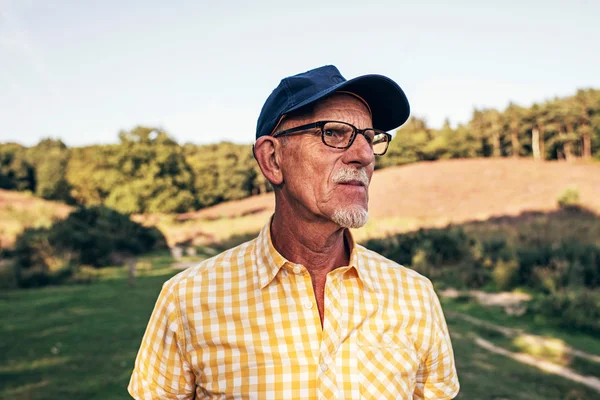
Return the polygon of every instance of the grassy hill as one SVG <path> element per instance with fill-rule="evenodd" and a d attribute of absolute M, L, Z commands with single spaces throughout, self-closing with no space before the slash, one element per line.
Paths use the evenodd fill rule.
<path fill-rule="evenodd" d="M 453 222 L 460 222 L 473 219 L 484 219 L 499 215 L 513 215 L 532 210 L 551 210 L 556 208 L 556 199 L 566 188 L 575 187 L 580 191 L 582 204 L 595 211 L 600 211 L 600 163 L 582 164 L 551 161 L 538 162 L 528 159 L 466 159 L 416 163 L 375 171 L 370 190 L 370 214 L 372 218 L 393 217 L 405 217 L 432 220 L 443 218 Z M 266 194 L 241 200 L 224 203 L 192 213 L 183 214 L 180 219 L 211 219 L 243 216 L 273 209 L 273 194 Z"/>
<path fill-rule="evenodd" d="M 468 159 L 418 163 L 375 171 L 370 190 L 369 214 L 370 219 L 366 226 L 354 232 L 358 240 L 413 230 L 422 227 L 432 227 L 502 216 L 515 216 L 528 211 L 550 211 L 558 209 L 557 198 L 571 187 L 579 192 L 581 205 L 600 214 L 600 164 L 583 164 L 559 162 L 537 162 L 527 159 L 503 159 Z M 274 196 L 270 193 L 241 200 L 221 204 L 192 213 L 182 214 L 173 219 L 160 221 L 159 226 L 169 237 L 196 238 L 197 244 L 205 244 L 211 241 L 224 239 L 224 233 L 242 235 L 258 231 L 274 209 Z"/>
<path fill-rule="evenodd" d="M 46 227 L 52 224 L 53 220 L 65 218 L 70 212 L 72 207 L 59 203 L 45 200 L 34 196 L 29 193 L 10 191 L 0 189 L 0 249 L 12 246 L 17 235 L 27 227 Z"/>
<path fill-rule="evenodd" d="M 487 158 L 439 161 L 386 168 L 375 172 L 370 189 L 370 222 L 355 232 L 357 239 L 362 240 L 415 229 L 490 218 L 497 216 L 513 216 L 528 211 L 550 211 L 557 209 L 557 199 L 566 189 L 573 188 L 579 192 L 580 204 L 600 214 L 600 163 L 583 164 L 552 161 L 538 162 L 529 159 Z M 271 193 L 224 203 L 195 212 L 176 215 L 137 215 L 134 219 L 160 228 L 170 244 L 189 240 L 200 246 L 223 241 L 233 235 L 245 237 L 258 231 L 273 211 L 275 197 Z M 22 193 L 0 190 L 0 248 L 12 245 L 15 237 L 24 227 L 50 223 L 52 219 L 66 216 L 70 208 L 62 204 L 44 201 Z"/>

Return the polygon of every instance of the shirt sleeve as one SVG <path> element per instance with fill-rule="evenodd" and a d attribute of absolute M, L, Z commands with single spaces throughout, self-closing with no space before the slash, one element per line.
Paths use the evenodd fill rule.
<path fill-rule="evenodd" d="M 171 280 L 164 284 L 159 296 L 142 340 L 141 346 L 138 352 L 133 372 L 127 389 L 134 399 L 193 399 L 195 390 L 195 381 L 193 373 L 183 354 L 185 343 L 176 293 Z"/>
<path fill-rule="evenodd" d="M 451 342 L 447 326 L 440 302 L 433 288 L 432 282 L 428 282 L 429 299 L 431 310 L 431 337 L 429 349 L 425 357 L 417 372 L 416 381 L 416 387 L 413 396 L 413 400 L 440 400 L 453 399 L 459 392 L 459 384 Z"/>

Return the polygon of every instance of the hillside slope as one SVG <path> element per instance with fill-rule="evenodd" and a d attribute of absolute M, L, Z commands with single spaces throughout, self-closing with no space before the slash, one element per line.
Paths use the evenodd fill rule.
<path fill-rule="evenodd" d="M 424 226 L 437 226 L 474 220 L 484 220 L 491 217 L 517 215 L 525 211 L 549 211 L 557 208 L 557 198 L 568 188 L 576 188 L 580 195 L 580 203 L 600 215 L 600 164 L 584 164 L 560 162 L 538 162 L 528 159 L 503 159 L 468 159 L 418 163 L 383 169 L 374 174 L 370 190 L 370 223 L 358 232 L 358 238 L 415 229 Z M 256 232 L 261 228 L 274 209 L 274 195 L 270 193 L 241 200 L 224 203 L 198 211 L 172 216 L 146 215 L 133 218 L 148 225 L 155 225 L 162 230 L 170 244 L 193 239 L 196 244 L 212 243 L 236 235 Z M 53 218 L 61 218 L 68 214 L 70 207 L 61 204 L 45 201 L 22 193 L 0 190 L 0 247 L 10 246 L 16 235 L 26 226 L 48 225 Z"/>
<path fill-rule="evenodd" d="M 541 211 L 556 209 L 558 196 L 567 188 L 578 188 L 581 204 L 600 214 L 600 164 L 581 164 L 561 162 L 537 162 L 527 159 L 516 160 L 503 158 L 499 159 L 474 159 L 452 160 L 412 164 L 380 170 L 374 174 L 370 190 L 370 216 L 374 218 L 405 217 L 425 220 L 443 218 L 452 223 L 475 219 L 485 219 L 491 216 L 515 215 L 524 211 L 537 210 Z M 272 193 L 225 203 L 193 213 L 181 215 L 181 219 L 213 219 L 221 217 L 232 217 L 261 212 L 272 212 L 274 204 Z"/>
<path fill-rule="evenodd" d="M 46 200 L 32 196 L 31 194 L 0 189 L 0 248 L 9 247 L 13 244 L 15 238 L 25 227 L 39 227 L 51 225 L 53 220 L 65 218 L 70 212 L 72 208 L 63 204 Z"/>

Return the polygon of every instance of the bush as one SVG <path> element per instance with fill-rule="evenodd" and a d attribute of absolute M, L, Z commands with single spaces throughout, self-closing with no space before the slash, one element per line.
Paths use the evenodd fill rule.
<path fill-rule="evenodd" d="M 440 278 L 450 285 L 457 287 L 481 287 L 488 282 L 490 274 L 484 263 L 479 246 L 473 238 L 467 235 L 463 229 L 451 226 L 444 229 L 422 229 L 409 233 L 396 235 L 386 239 L 373 239 L 366 242 L 365 246 L 401 264 L 409 267 L 433 279 Z"/>
<path fill-rule="evenodd" d="M 481 287 L 493 281 L 497 289 L 509 290 L 518 287 L 526 287 L 548 294 L 570 287 L 600 288 L 600 245 L 582 242 L 580 238 L 573 238 L 558 240 L 550 238 L 541 227 L 520 234 L 516 242 L 509 242 L 506 236 L 496 233 L 478 241 L 459 227 L 450 227 L 443 229 L 423 229 L 409 233 L 396 235 L 386 239 L 371 240 L 366 243 L 367 247 L 399 263 L 409 267 L 433 279 L 440 279 L 449 285 L 455 287 Z"/>
<path fill-rule="evenodd" d="M 130 220 L 128 216 L 101 206 L 100 207 L 80 208 L 71 213 L 66 219 L 57 222 L 49 228 L 27 229 L 18 237 L 15 246 L 15 262 L 17 279 L 21 287 L 41 286 L 60 282 L 69 277 L 77 266 L 82 264 L 100 267 L 122 262 L 126 257 L 143 253 L 166 243 L 163 235 L 155 228 L 149 228 Z"/>
<path fill-rule="evenodd" d="M 519 261 L 519 275 L 517 284 L 531 287 L 535 289 L 541 289 L 547 293 L 569 286 L 584 286 L 590 288 L 600 287 L 600 245 L 582 243 L 578 241 L 569 239 L 555 243 L 538 241 L 534 244 L 525 242 L 517 248 L 517 257 Z"/>
<path fill-rule="evenodd" d="M 396 235 L 386 239 L 373 239 L 368 241 L 365 246 L 403 265 L 411 265 L 413 259 L 419 250 L 423 251 L 426 255 L 426 262 L 431 265 L 440 266 L 459 263 L 471 252 L 471 248 L 476 244 L 474 240 L 468 236 L 461 228 L 451 227 L 444 229 L 421 229 L 417 231 L 409 233 Z"/>
<path fill-rule="evenodd" d="M 557 202 L 560 208 L 575 208 L 579 206 L 580 202 L 580 196 L 579 192 L 577 188 L 567 188 L 561 193 L 557 199 Z"/>
<path fill-rule="evenodd" d="M 581 331 L 594 335 L 600 335 L 600 293 L 590 290 L 564 290 L 553 294 L 535 297 L 529 303 L 527 312 L 535 317 L 541 316 L 554 323 L 564 328 L 572 330 Z"/>
<path fill-rule="evenodd" d="M 508 290 L 514 288 L 518 284 L 519 264 L 516 260 L 505 261 L 503 260 L 499 260 L 494 267 L 493 274 L 493 278 L 497 289 L 502 290 Z"/>
<path fill-rule="evenodd" d="M 506 238 L 501 236 L 494 236 L 488 239 L 481 242 L 481 251 L 487 260 L 488 259 L 491 264 L 494 264 L 500 261 L 509 261 L 515 259 L 514 249 L 511 248 Z"/>
<path fill-rule="evenodd" d="M 2 259 L 0 251 L 0 292 L 3 289 L 13 289 L 18 286 L 12 261 L 7 259 Z"/>
<path fill-rule="evenodd" d="M 122 261 L 123 257 L 144 253 L 154 248 L 157 244 L 164 245 L 165 240 L 162 234 L 155 228 L 149 228 L 133 221 L 126 215 L 105 207 L 99 206 L 88 208 L 80 208 L 70 214 L 68 218 L 55 224 L 51 229 L 52 243 L 64 252 L 75 251 L 78 256 L 77 261 L 81 264 L 91 265 L 97 267 L 105 266 L 115 262 Z"/>

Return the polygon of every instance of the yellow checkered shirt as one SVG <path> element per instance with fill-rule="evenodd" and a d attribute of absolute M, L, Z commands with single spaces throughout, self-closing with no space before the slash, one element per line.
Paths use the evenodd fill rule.
<path fill-rule="evenodd" d="M 349 230 L 346 235 L 352 247 L 349 266 L 338 268 L 328 273 L 325 290 L 325 315 L 321 325 L 310 276 L 305 267 L 288 261 L 276 251 L 271 242 L 268 223 L 257 238 L 218 255 L 180 273 L 164 284 L 142 341 L 128 389 L 135 399 L 429 399 L 452 399 L 459 389 L 450 338 L 439 301 L 428 279 L 353 242 Z"/>

